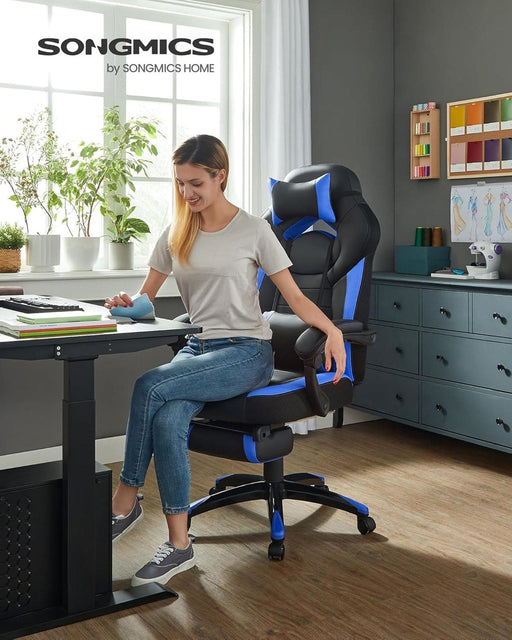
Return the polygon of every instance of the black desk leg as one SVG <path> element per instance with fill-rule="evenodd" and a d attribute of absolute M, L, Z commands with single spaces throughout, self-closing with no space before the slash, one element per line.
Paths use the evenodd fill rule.
<path fill-rule="evenodd" d="M 63 501 L 65 538 L 63 542 L 64 571 L 63 582 L 65 586 L 64 601 L 65 607 L 70 614 L 95 608 L 95 569 L 96 561 L 94 529 L 95 505 L 94 495 L 95 477 L 95 412 L 94 389 L 94 360 L 64 360 L 63 431 Z"/>

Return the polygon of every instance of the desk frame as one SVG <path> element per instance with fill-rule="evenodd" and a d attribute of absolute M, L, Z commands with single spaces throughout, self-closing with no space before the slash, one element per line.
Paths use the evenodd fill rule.
<path fill-rule="evenodd" d="M 62 544 L 63 564 L 64 569 L 62 603 L 60 607 L 23 614 L 1 621 L 0 639 L 4 640 L 71 623 L 154 601 L 177 596 L 176 592 L 154 583 L 97 596 L 95 586 L 96 571 L 95 560 L 95 540 L 83 523 L 93 522 L 95 517 L 94 491 L 95 479 L 95 427 L 94 362 L 100 355 L 133 352 L 174 343 L 180 336 L 200 331 L 195 327 L 170 320 L 158 319 L 151 322 L 120 325 L 116 333 L 29 339 L 15 339 L 0 334 L 0 358 L 30 360 L 54 359 L 63 361 L 64 379 L 62 414 L 63 442 L 63 510 L 64 533 Z"/>

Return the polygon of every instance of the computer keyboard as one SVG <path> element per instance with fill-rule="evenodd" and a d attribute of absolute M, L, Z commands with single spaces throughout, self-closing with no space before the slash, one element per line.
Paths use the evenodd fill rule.
<path fill-rule="evenodd" d="M 19 296 L 11 296 L 7 298 L 0 298 L 0 307 L 22 312 L 27 313 L 36 313 L 60 311 L 83 311 L 83 308 L 76 303 L 52 296 L 28 295 L 23 295 Z"/>

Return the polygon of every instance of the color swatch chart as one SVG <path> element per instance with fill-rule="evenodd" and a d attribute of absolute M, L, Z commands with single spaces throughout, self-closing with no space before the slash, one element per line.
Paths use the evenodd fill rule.
<path fill-rule="evenodd" d="M 512 175 L 512 94 L 504 94 L 462 102 L 447 104 L 447 178 L 463 178 L 471 176 L 489 176 Z"/>

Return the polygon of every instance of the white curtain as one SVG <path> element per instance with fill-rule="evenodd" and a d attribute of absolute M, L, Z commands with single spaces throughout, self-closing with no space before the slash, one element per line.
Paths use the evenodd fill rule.
<path fill-rule="evenodd" d="M 261 0 L 261 97 L 260 102 L 261 118 L 261 203 L 265 209 L 269 204 L 268 178 L 283 179 L 290 170 L 311 163 L 310 55 L 309 50 L 309 0 Z"/>
<path fill-rule="evenodd" d="M 309 21 L 309 0 L 261 0 L 261 77 L 260 81 L 261 143 L 261 201 L 264 209 L 271 203 L 268 187 L 268 178 L 283 179 L 290 170 L 311 163 L 311 109 L 310 86 Z M 295 433 L 305 434 L 315 429 L 316 419 L 310 418 L 290 425 Z"/>

